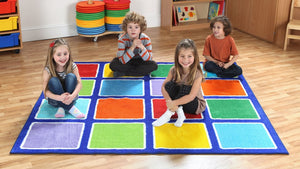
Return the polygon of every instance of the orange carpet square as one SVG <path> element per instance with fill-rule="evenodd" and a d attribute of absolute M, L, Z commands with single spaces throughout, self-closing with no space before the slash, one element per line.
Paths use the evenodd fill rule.
<path fill-rule="evenodd" d="M 144 117 L 144 100 L 142 99 L 133 99 L 125 98 L 117 99 L 110 98 L 106 99 L 99 99 L 97 105 L 95 118 L 98 119 L 143 119 Z"/>
<path fill-rule="evenodd" d="M 217 79 L 219 80 L 207 80 L 203 83 L 202 84 L 202 89 L 205 96 L 247 96 L 246 92 L 239 80 L 223 80 Z"/>

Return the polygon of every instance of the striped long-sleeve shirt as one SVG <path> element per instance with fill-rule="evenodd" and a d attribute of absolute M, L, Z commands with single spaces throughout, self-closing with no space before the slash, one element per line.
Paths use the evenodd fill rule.
<path fill-rule="evenodd" d="M 139 48 L 135 48 L 134 51 L 130 50 L 130 48 L 132 45 L 133 41 L 130 39 L 128 34 L 126 33 L 127 34 L 122 34 L 118 40 L 118 49 L 117 56 L 122 63 L 125 64 L 131 59 L 135 56 L 139 56 L 145 61 L 153 60 L 152 59 L 152 47 L 151 40 L 146 34 L 142 33 L 141 32 L 140 39 L 145 48 L 142 50 Z"/>

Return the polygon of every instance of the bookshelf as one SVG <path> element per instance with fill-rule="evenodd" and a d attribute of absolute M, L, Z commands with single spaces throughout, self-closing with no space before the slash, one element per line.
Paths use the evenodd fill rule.
<path fill-rule="evenodd" d="M 183 22 L 178 22 L 176 26 L 173 24 L 174 18 L 174 12 L 173 14 L 174 7 L 184 5 L 195 5 L 197 10 L 198 7 L 198 12 L 202 4 L 208 5 L 206 4 L 213 1 L 223 1 L 221 0 L 180 0 L 176 1 L 170 0 L 161 0 L 161 27 L 165 28 L 171 31 L 175 31 L 188 30 L 195 29 L 208 28 L 209 26 L 209 20 L 207 19 L 208 13 L 208 6 L 207 9 L 206 18 L 201 17 L 196 20 L 197 21 Z"/>

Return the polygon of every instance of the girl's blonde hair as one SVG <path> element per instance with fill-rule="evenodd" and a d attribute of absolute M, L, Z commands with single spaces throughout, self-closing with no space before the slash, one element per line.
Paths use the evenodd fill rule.
<path fill-rule="evenodd" d="M 178 43 L 176 47 L 174 61 L 175 59 L 175 70 L 174 81 L 177 83 L 181 82 L 182 78 L 183 70 L 182 66 L 179 63 L 179 55 L 181 50 L 184 49 L 191 49 L 194 57 L 194 62 L 190 67 L 190 71 L 187 78 L 187 85 L 192 85 L 196 77 L 197 72 L 200 72 L 202 77 L 202 81 L 204 81 L 202 70 L 200 66 L 199 57 L 197 49 L 193 40 L 189 39 L 183 39 Z"/>
<path fill-rule="evenodd" d="M 128 12 L 125 17 L 121 25 L 122 30 L 126 32 L 127 32 L 127 25 L 130 23 L 135 23 L 139 25 L 142 33 L 143 32 L 147 29 L 147 23 L 144 16 L 141 15 L 135 12 Z"/>
<path fill-rule="evenodd" d="M 66 46 L 67 49 L 69 53 L 69 59 L 66 64 L 65 67 L 65 71 L 67 74 L 72 72 L 73 71 L 72 68 L 73 60 L 71 56 L 71 52 L 70 48 L 68 44 L 64 39 L 60 38 L 55 40 L 50 44 L 48 51 L 47 57 L 45 65 L 45 67 L 48 67 L 50 72 L 51 77 L 59 77 L 57 72 L 56 71 L 56 63 L 53 56 L 56 51 L 56 48 L 63 45 Z"/>

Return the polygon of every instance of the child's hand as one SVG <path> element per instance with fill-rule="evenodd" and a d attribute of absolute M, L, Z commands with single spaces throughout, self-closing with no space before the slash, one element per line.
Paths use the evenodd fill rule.
<path fill-rule="evenodd" d="M 178 110 L 178 106 L 176 106 L 169 109 L 171 112 L 174 112 Z"/>
<path fill-rule="evenodd" d="M 133 42 L 134 45 L 142 50 L 144 49 L 144 45 L 143 45 L 141 40 L 139 39 L 134 39 Z"/>
<path fill-rule="evenodd" d="M 70 105 L 74 99 L 74 98 L 71 94 L 67 93 L 65 94 L 67 94 L 65 98 L 62 102 L 67 105 Z"/>
<path fill-rule="evenodd" d="M 177 111 L 178 107 L 177 104 L 176 106 L 172 100 L 167 100 L 169 101 L 166 101 L 167 108 L 171 111 L 173 112 Z"/>
<path fill-rule="evenodd" d="M 224 68 L 224 63 L 223 62 L 219 62 L 218 60 L 217 64 L 218 66 Z"/>
<path fill-rule="evenodd" d="M 223 68 L 226 69 L 230 67 L 231 65 L 229 63 L 225 63 L 227 64 L 224 64 Z"/>
<path fill-rule="evenodd" d="M 58 101 L 59 101 L 63 102 L 67 96 L 68 94 L 69 93 L 64 93 L 60 95 Z"/>

